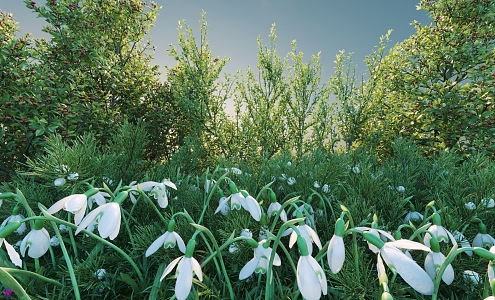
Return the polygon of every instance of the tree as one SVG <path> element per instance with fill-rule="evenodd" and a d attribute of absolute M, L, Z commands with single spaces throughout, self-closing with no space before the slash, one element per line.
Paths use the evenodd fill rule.
<path fill-rule="evenodd" d="M 171 47 L 168 53 L 177 60 L 177 65 L 170 69 L 167 80 L 168 91 L 173 99 L 173 104 L 182 123 L 174 125 L 179 139 L 178 144 L 187 148 L 182 150 L 196 152 L 197 157 L 193 158 L 206 166 L 211 158 L 215 160 L 220 156 L 230 156 L 233 151 L 230 136 L 225 134 L 225 128 L 230 127 L 232 121 L 227 118 L 224 107 L 227 100 L 231 94 L 232 83 L 227 74 L 224 81 L 219 80 L 220 74 L 229 59 L 214 57 L 209 47 L 206 17 L 203 11 L 200 26 L 200 36 L 198 44 L 191 28 L 185 25 L 185 21 L 179 22 L 179 48 Z"/>
<path fill-rule="evenodd" d="M 303 153 L 312 150 L 312 146 L 308 139 L 308 135 L 315 130 L 314 126 L 318 123 L 318 116 L 315 112 L 317 107 L 323 108 L 324 103 L 328 103 L 329 99 L 329 90 L 327 86 L 321 84 L 321 70 L 320 53 L 312 56 L 309 62 L 303 62 L 303 53 L 296 50 L 296 41 L 292 41 L 292 50 L 289 54 L 292 64 L 289 68 L 288 82 L 291 94 L 287 104 L 288 110 L 288 117 L 287 121 L 290 138 L 290 147 L 296 150 L 297 157 L 302 157 Z"/>
<path fill-rule="evenodd" d="M 148 111 L 157 107 L 157 99 L 161 97 L 158 67 L 151 65 L 152 55 L 150 42 L 143 43 L 144 38 L 154 22 L 158 8 L 153 2 L 149 3 L 137 0 L 130 0 L 117 2 L 100 0 L 50 0 L 44 5 L 38 5 L 33 1 L 25 0 L 27 7 L 36 12 L 48 22 L 43 30 L 51 35 L 50 40 L 38 39 L 29 42 L 30 47 L 23 63 L 18 65 L 19 70 L 11 69 L 4 74 L 18 74 L 18 75 L 3 77 L 3 84 L 15 87 L 2 91 L 2 100 L 1 109 L 15 115 L 3 121 L 4 143 L 10 144 L 10 152 L 5 156 L 10 158 L 1 162 L 9 169 L 13 169 L 28 156 L 37 152 L 43 144 L 45 137 L 53 133 L 60 133 L 64 139 L 73 139 L 91 130 L 104 145 L 109 138 L 125 120 L 135 123 L 146 118 L 150 134 L 156 133 L 156 126 L 167 126 L 167 121 L 152 119 L 158 115 L 148 115 Z M 5 140 L 11 135 L 18 135 L 14 140 Z M 6 57 L 10 65 L 16 58 Z M 161 108 L 166 112 L 167 106 Z"/>
<path fill-rule="evenodd" d="M 288 141 L 287 108 L 290 97 L 290 90 L 284 73 L 287 67 L 286 59 L 282 59 L 276 52 L 276 32 L 273 24 L 269 36 L 271 43 L 269 47 L 262 45 L 261 37 L 258 37 L 258 75 L 249 67 L 245 74 L 238 72 L 236 79 L 236 93 L 235 100 L 239 121 L 239 135 L 244 151 L 241 156 L 254 161 L 267 160 L 279 151 L 287 149 Z"/>
<path fill-rule="evenodd" d="M 406 40 L 394 46 L 383 62 L 383 71 L 377 79 L 379 88 L 374 97 L 374 105 L 378 112 L 375 124 L 367 132 L 367 143 L 376 147 L 383 147 L 397 135 L 412 137 L 428 153 L 440 151 L 444 149 L 466 153 L 477 151 L 493 155 L 495 148 L 494 105 L 495 85 L 495 0 L 422 0 L 417 8 L 426 10 L 433 20 L 432 24 L 424 25 L 414 22 L 416 33 Z"/>

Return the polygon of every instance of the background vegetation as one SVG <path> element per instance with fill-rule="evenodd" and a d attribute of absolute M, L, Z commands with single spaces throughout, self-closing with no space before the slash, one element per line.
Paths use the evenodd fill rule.
<path fill-rule="evenodd" d="M 177 61 L 162 80 L 153 60 L 153 43 L 143 39 L 155 20 L 158 8 L 155 3 L 146 1 L 51 0 L 42 6 L 26 0 L 26 6 L 45 18 L 50 39 L 38 39 L 28 36 L 18 37 L 15 16 L 0 11 L 0 168 L 1 192 L 19 188 L 34 207 L 38 201 L 46 206 L 82 188 L 77 183 L 87 179 L 114 188 L 121 182 L 169 179 L 181 183 L 171 196 L 171 211 L 186 209 L 192 216 L 203 208 L 204 171 L 211 167 L 239 168 L 243 174 L 231 174 L 239 187 L 255 195 L 270 181 L 279 200 L 295 195 L 306 199 L 315 192 L 331 202 L 336 214 L 340 213 L 340 203 L 348 207 L 357 223 L 368 226 L 376 213 L 383 228 L 398 228 L 408 210 L 408 196 L 419 212 L 432 200 L 438 209 L 448 212 L 443 222 L 453 230 L 458 229 L 471 238 L 478 232 L 473 220 L 481 217 L 492 234 L 495 221 L 492 211 L 480 206 L 481 201 L 495 197 L 495 120 L 494 116 L 495 72 L 495 0 L 421 0 L 419 7 L 430 13 L 431 25 L 414 24 L 417 33 L 395 45 L 388 45 L 389 33 L 383 36 L 374 51 L 366 58 L 367 72 L 358 76 L 350 53 L 341 52 L 336 55 L 335 73 L 328 82 L 322 82 L 319 54 L 304 57 L 294 40 L 290 53 L 278 54 L 276 28 L 272 26 L 267 40 L 258 39 L 258 64 L 255 69 L 240 70 L 234 75 L 222 73 L 229 59 L 216 57 L 209 48 L 206 16 L 202 14 L 200 30 L 197 36 L 184 22 L 180 22 L 178 47 L 171 47 L 168 52 Z M 133 271 L 119 263 L 119 257 L 114 253 L 93 254 L 75 261 L 88 297 L 149 296 L 151 290 L 133 289 L 118 274 Z M 133 212 L 141 222 L 132 229 L 136 237 L 129 252 L 147 271 L 146 286 L 153 285 L 162 262 L 175 258 L 178 253 L 163 250 L 160 257 L 143 258 L 144 251 L 163 230 L 142 202 Z M 362 277 L 356 279 L 350 269 L 329 277 L 333 297 L 353 299 L 374 299 L 380 295 L 372 261 L 363 254 L 360 265 Z M 213 217 L 214 204 L 205 216 L 219 241 L 227 239 L 233 227 L 237 232 L 248 227 L 256 236 L 262 229 L 241 216 Z M 442 297 L 452 299 L 467 293 L 481 299 L 482 294 L 457 276 L 453 285 L 442 290 Z M 234 255 L 226 254 L 230 277 L 236 278 L 243 262 L 251 259 L 252 251 L 247 246 Z M 206 297 L 222 297 L 220 278 L 213 277 L 197 287 L 200 295 Z M 336 216 L 317 217 L 315 224 L 323 242 L 331 239 Z M 487 265 L 469 257 L 454 261 L 454 269 L 485 272 Z M 396 298 L 421 297 L 399 280 L 393 288 Z M 249 290 L 261 297 L 255 281 L 235 281 L 235 292 Z M 164 297 L 172 295 L 173 282 L 166 280 L 152 291 Z M 53 180 L 77 172 L 78 180 L 56 188 Z M 104 267 L 112 277 L 104 284 L 93 277 L 96 269 Z M 227 116 L 224 109 L 228 100 L 235 104 L 235 116 Z M 177 231 L 187 235 L 192 229 L 186 223 L 177 225 Z M 67 274 L 65 269 L 46 269 L 44 274 Z M 130 240 L 124 238 L 116 240 L 118 246 L 128 247 Z M 280 297 L 291 297 L 295 291 L 279 290 Z M 30 294 L 43 293 L 41 287 L 31 285 Z M 474 202 L 478 208 L 468 211 L 464 205 Z M 9 216 L 10 207 L 5 205 L 1 217 Z M 284 274 L 278 274 L 279 286 L 284 286 Z M 295 178 L 295 184 L 287 184 L 290 177 Z M 405 192 L 398 192 L 397 186 L 404 186 Z M 70 289 L 59 292 L 70 296 Z M 362 254 L 367 246 L 361 242 Z"/>

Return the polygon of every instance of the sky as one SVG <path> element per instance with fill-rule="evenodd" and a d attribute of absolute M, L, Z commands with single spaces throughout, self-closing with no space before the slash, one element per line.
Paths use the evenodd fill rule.
<path fill-rule="evenodd" d="M 358 68 L 358 74 L 365 71 L 364 57 L 370 54 L 379 43 L 380 37 L 392 29 L 390 46 L 406 39 L 416 31 L 410 24 L 414 19 L 422 24 L 430 24 L 430 20 L 425 11 L 415 9 L 420 0 L 242 0 L 156 0 L 155 3 L 162 7 L 153 28 L 150 32 L 152 44 L 156 46 L 155 63 L 161 66 L 161 71 L 165 74 L 165 66 L 173 67 L 175 62 L 166 51 L 171 44 L 177 46 L 178 21 L 183 20 L 198 34 L 202 10 L 206 12 L 206 19 L 208 23 L 208 39 L 214 56 L 231 58 L 224 70 L 232 74 L 239 70 L 246 70 L 248 66 L 255 69 L 257 62 L 257 39 L 259 35 L 266 46 L 270 43 L 269 35 L 272 24 L 276 24 L 278 54 L 283 57 L 291 50 L 291 41 L 296 39 L 298 50 L 304 53 L 305 62 L 314 54 L 321 52 L 322 76 L 325 81 L 333 75 L 335 55 L 341 50 L 354 53 L 353 59 Z M 0 10 L 13 13 L 15 19 L 20 27 L 20 35 L 31 32 L 34 37 L 48 37 L 41 30 L 46 21 L 27 8 L 22 0 L 0 0 Z M 43 4 L 43 0 L 35 2 Z"/>

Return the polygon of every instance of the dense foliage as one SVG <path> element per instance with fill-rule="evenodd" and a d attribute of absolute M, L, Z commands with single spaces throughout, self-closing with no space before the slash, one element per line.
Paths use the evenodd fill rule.
<path fill-rule="evenodd" d="M 494 235 L 495 177 L 494 148 L 495 0 L 421 0 L 418 7 L 430 13 L 432 24 L 414 24 L 417 33 L 387 50 L 391 30 L 382 37 L 373 52 L 366 57 L 367 73 L 357 76 L 351 53 L 337 53 L 335 72 L 328 82 L 322 82 L 320 53 L 305 58 L 294 40 L 286 56 L 278 54 L 276 28 L 272 26 L 266 42 L 259 36 L 257 68 L 226 75 L 223 69 L 230 59 L 215 57 L 209 46 L 206 16 L 202 11 L 198 36 L 181 20 L 178 44 L 167 49 L 176 62 L 162 79 L 153 61 L 154 47 L 145 39 L 159 9 L 155 3 L 141 0 L 49 0 L 43 5 L 26 0 L 26 7 L 45 19 L 49 40 L 17 35 L 15 16 L 0 11 L 0 196 L 0 220 L 6 220 L 0 227 L 0 282 L 6 296 L 13 291 L 19 298 L 116 299 L 214 298 L 277 299 L 309 298 L 310 278 L 326 277 L 318 283 L 316 291 L 337 299 L 431 299 L 479 299 L 489 296 L 494 262 Z M 431 293 L 415 286 L 400 269 L 381 269 L 377 257 L 385 257 L 390 242 L 389 231 L 395 240 L 410 239 L 423 251 L 411 251 L 407 263 L 423 266 L 431 255 L 448 256 L 444 277 L 435 276 L 442 263 L 437 261 L 425 282 L 436 285 Z M 39 256 L 33 251 L 44 242 L 16 244 L 16 239 L 29 240 L 27 228 L 53 239 Z M 447 237 L 425 242 L 434 232 L 430 223 L 457 233 L 459 249 Z M 314 258 L 322 270 L 312 277 L 298 268 L 302 256 L 306 262 Z M 201 268 L 184 282 L 184 263 Z M 302 242 L 304 223 L 319 236 Z M 334 237 L 344 243 L 345 255 L 332 248 Z M 225 105 L 232 102 L 236 108 L 233 116 L 226 114 Z M 465 271 L 476 271 L 481 278 L 473 282 Z M 167 245 L 164 235 L 174 232 L 175 242 Z M 181 254 L 180 273 L 170 273 Z M 473 248 L 465 242 L 475 244 L 481 233 L 486 240 Z M 276 216 L 271 215 L 272 204 L 282 204 Z M 274 248 L 273 268 L 265 256 Z M 425 215 L 409 222 L 408 217 L 420 213 Z M 285 235 L 286 228 L 294 231 L 291 238 Z M 380 232 L 383 241 L 369 235 Z M 23 257 L 21 263 L 14 257 L 19 251 Z M 373 246 L 385 250 L 375 255 Z M 468 257 L 466 249 L 477 251 Z M 188 246 L 179 244 L 178 235 Z"/>

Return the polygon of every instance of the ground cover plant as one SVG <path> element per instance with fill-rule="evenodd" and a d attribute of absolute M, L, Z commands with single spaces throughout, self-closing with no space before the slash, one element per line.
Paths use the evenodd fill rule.
<path fill-rule="evenodd" d="M 276 27 L 271 27 L 268 46 L 258 38 L 258 67 L 219 79 L 227 58 L 215 58 L 208 45 L 206 15 L 201 15 L 199 39 L 183 21 L 179 26 L 179 44 L 168 51 L 177 61 L 161 83 L 155 66 L 149 66 L 151 42 L 141 43 L 159 8 L 154 3 L 131 0 L 114 2 L 99 1 L 53 0 L 41 5 L 26 0 L 26 6 L 47 20 L 51 40 L 15 37 L 16 25 L 11 15 L 0 12 L 2 102 L 0 169 L 3 175 L 0 190 L 0 282 L 4 299 L 477 299 L 495 299 L 495 164 L 493 157 L 493 49 L 494 0 L 421 1 L 418 6 L 432 14 L 432 25 L 415 24 L 418 33 L 385 53 L 390 32 L 382 37 L 376 49 L 367 57 L 368 74 L 358 83 L 351 55 L 342 52 L 337 55 L 335 73 L 328 83 L 322 83 L 319 53 L 306 62 L 295 41 L 285 58 L 277 53 Z M 222 107 L 232 98 L 236 107 L 235 119 L 229 118 Z M 116 29 L 131 23 L 127 31 L 117 34 Z M 328 102 L 332 93 L 338 102 Z M 466 33 L 472 41 L 464 44 Z"/>

